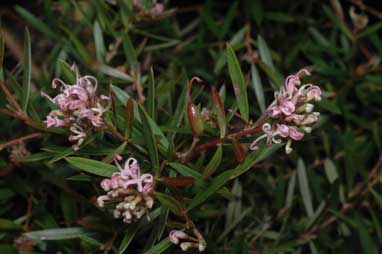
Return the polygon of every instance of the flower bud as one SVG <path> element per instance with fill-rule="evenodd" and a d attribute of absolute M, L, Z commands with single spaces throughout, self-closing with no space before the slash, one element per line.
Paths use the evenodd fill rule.
<path fill-rule="evenodd" d="M 203 132 L 204 128 L 203 118 L 195 104 L 191 103 L 189 103 L 188 106 L 188 117 L 191 127 L 193 131 L 193 135 L 196 137 L 200 136 Z"/>

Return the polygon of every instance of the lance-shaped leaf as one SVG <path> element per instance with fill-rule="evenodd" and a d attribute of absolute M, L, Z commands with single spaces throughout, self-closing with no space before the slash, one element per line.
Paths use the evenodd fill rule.
<path fill-rule="evenodd" d="M 152 67 L 150 70 L 148 92 L 147 104 L 148 112 L 149 116 L 154 120 L 155 120 L 155 99 L 156 95 L 155 86 L 154 73 Z"/>
<path fill-rule="evenodd" d="M 184 210 L 183 207 L 179 201 L 172 197 L 164 193 L 156 192 L 155 191 L 155 196 L 159 201 L 162 204 L 166 207 L 170 209 L 173 213 L 180 216 L 181 215 L 183 210 Z"/>
<path fill-rule="evenodd" d="M 326 160 L 325 158 L 324 164 L 325 172 L 328 179 L 331 184 L 335 182 L 338 177 L 338 174 L 337 169 L 335 165 L 331 159 L 327 158 Z"/>
<path fill-rule="evenodd" d="M 263 87 L 260 76 L 258 72 L 257 68 L 255 64 L 252 64 L 251 67 L 251 73 L 252 85 L 253 89 L 254 89 L 258 104 L 262 113 L 264 113 L 266 108 L 265 107 L 265 101 Z"/>
<path fill-rule="evenodd" d="M 221 163 L 223 152 L 223 150 L 221 146 L 218 146 L 218 147 L 214 155 L 207 165 L 204 169 L 202 176 L 202 179 L 206 179 L 214 173 Z"/>
<path fill-rule="evenodd" d="M 211 91 L 212 99 L 216 114 L 220 132 L 220 137 L 224 137 L 226 132 L 226 118 L 224 106 L 222 100 L 222 99 L 216 88 L 216 87 L 213 86 Z"/>
<path fill-rule="evenodd" d="M 102 30 L 98 21 L 95 21 L 93 27 L 93 33 L 95 45 L 97 61 L 102 62 L 104 61 L 104 57 L 106 53 L 106 50 L 104 42 L 104 38 Z"/>
<path fill-rule="evenodd" d="M 143 253 L 146 254 L 158 254 L 162 253 L 168 249 L 168 248 L 172 246 L 172 244 L 168 237 L 166 238 L 160 242 L 145 252 Z"/>
<path fill-rule="evenodd" d="M 28 29 L 26 27 L 25 31 L 24 48 L 24 59 L 23 72 L 24 70 L 23 77 L 23 99 L 22 104 L 24 112 L 26 112 L 28 105 L 30 96 L 31 78 L 31 47 L 30 34 Z"/>
<path fill-rule="evenodd" d="M 70 83 L 75 83 L 76 79 L 76 75 L 73 71 L 71 67 L 68 63 L 61 59 L 59 61 L 59 66 L 63 74 L 66 81 Z"/>
<path fill-rule="evenodd" d="M 246 87 L 242 71 L 239 64 L 238 60 L 232 48 L 228 43 L 226 49 L 226 54 L 229 71 L 233 86 L 234 90 L 234 91 L 241 115 L 245 121 L 248 121 L 249 117 L 249 110 L 247 94 Z"/>
<path fill-rule="evenodd" d="M 313 217 L 314 216 L 314 212 L 312 200 L 308 179 L 304 162 L 300 157 L 297 164 L 297 172 L 299 188 L 301 193 L 303 202 L 305 207 L 305 209 L 309 217 Z"/>
<path fill-rule="evenodd" d="M 131 96 L 127 101 L 125 110 L 126 124 L 126 131 L 125 133 L 127 137 L 129 137 L 131 133 L 133 128 L 134 118 L 134 102 Z"/>
<path fill-rule="evenodd" d="M 148 115 L 140 104 L 138 104 L 138 107 L 142 122 L 143 132 L 144 133 L 143 137 L 147 148 L 149 153 L 150 159 L 152 163 L 154 170 L 156 174 L 159 174 L 159 168 L 160 170 L 159 163 L 159 158 L 156 141 L 154 135 L 152 127 L 149 122 L 151 118 Z"/>
<path fill-rule="evenodd" d="M 111 177 L 113 173 L 117 171 L 116 167 L 106 163 L 90 159 L 78 157 L 69 157 L 65 158 L 65 160 L 75 167 L 80 169 L 86 172 L 105 177 Z"/>
<path fill-rule="evenodd" d="M 89 234 L 90 233 L 83 228 L 77 227 L 73 227 L 71 228 L 66 228 L 50 229 L 35 231 L 31 231 L 27 233 L 23 234 L 26 236 L 33 239 L 38 240 L 63 240 L 77 238 L 81 237 L 81 236 Z"/>
<path fill-rule="evenodd" d="M 134 68 L 136 66 L 137 62 L 137 54 L 135 49 L 127 33 L 123 35 L 123 48 L 125 56 L 129 64 L 130 68 Z"/>
<path fill-rule="evenodd" d="M 219 189 L 223 187 L 226 182 L 230 179 L 232 173 L 232 169 L 221 174 L 213 179 L 213 180 L 204 191 L 200 191 L 192 200 L 187 209 L 188 210 L 190 210 L 194 208 L 202 203 L 206 200 L 212 195 L 216 193 Z"/>

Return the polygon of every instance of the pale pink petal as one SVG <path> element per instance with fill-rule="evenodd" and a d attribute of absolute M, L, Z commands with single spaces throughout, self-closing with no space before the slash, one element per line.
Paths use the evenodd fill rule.
<path fill-rule="evenodd" d="M 281 111 L 283 114 L 288 116 L 292 114 L 295 110 L 295 105 L 289 100 L 283 100 L 281 101 L 280 102 L 280 106 L 279 106 Z"/>
<path fill-rule="evenodd" d="M 289 134 L 289 127 L 287 125 L 283 124 L 277 124 L 277 128 L 278 134 L 282 137 L 287 137 Z"/>
<path fill-rule="evenodd" d="M 289 136 L 294 140 L 300 140 L 302 139 L 304 135 L 303 133 L 298 131 L 295 127 L 289 127 Z"/>

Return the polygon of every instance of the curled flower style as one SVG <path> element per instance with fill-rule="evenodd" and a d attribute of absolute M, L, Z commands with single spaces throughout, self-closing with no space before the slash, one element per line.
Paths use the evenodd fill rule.
<path fill-rule="evenodd" d="M 180 248 L 184 251 L 186 251 L 191 248 L 195 248 L 199 250 L 200 252 L 204 251 L 206 247 L 206 243 L 203 237 L 200 233 L 195 227 L 192 231 L 194 236 L 191 236 L 183 231 L 179 230 L 172 230 L 169 234 L 169 238 L 172 243 L 178 245 L 179 243 Z"/>
<path fill-rule="evenodd" d="M 136 159 L 132 158 L 127 159 L 123 168 L 121 166 L 118 161 L 122 159 L 119 155 L 115 157 L 115 162 L 119 170 L 119 172 L 114 173 L 111 178 L 106 178 L 101 181 L 100 185 L 103 190 L 107 192 L 107 195 L 102 195 L 97 198 L 97 203 L 99 207 L 105 207 L 105 202 L 112 203 L 118 202 L 114 209 L 113 214 L 115 218 L 123 218 L 124 223 L 130 223 L 139 219 L 151 209 L 154 203 L 153 194 L 153 183 L 154 179 L 152 175 L 147 173 L 145 174 L 141 174 L 140 167 Z"/>
<path fill-rule="evenodd" d="M 318 121 L 320 113 L 318 112 L 313 112 L 315 106 L 309 102 L 314 101 L 321 101 L 321 90 L 318 86 L 310 84 L 302 84 L 300 79 L 305 75 L 310 75 L 309 71 L 305 69 L 301 69 L 296 75 L 291 75 L 286 78 L 284 86 L 274 94 L 275 99 L 274 100 L 267 109 L 266 112 L 270 119 L 270 123 L 264 123 L 262 126 L 263 135 L 254 140 L 250 146 L 252 150 L 258 149 L 258 142 L 263 139 L 266 138 L 268 146 L 270 146 L 274 143 L 281 143 L 283 138 L 287 138 L 287 143 L 285 148 L 288 155 L 292 151 L 291 144 L 292 140 L 298 141 L 304 137 L 304 133 L 311 133 L 311 125 Z"/>
<path fill-rule="evenodd" d="M 97 91 L 98 83 L 96 78 L 90 75 L 80 76 L 76 65 L 72 65 L 72 69 L 76 74 L 76 83 L 72 85 L 67 84 L 60 79 L 55 78 L 52 82 L 52 87 L 55 88 L 60 87 L 60 92 L 56 97 L 52 98 L 44 92 L 40 94 L 49 99 L 54 104 L 58 106 L 58 109 L 52 111 L 48 114 L 44 123 L 48 128 L 55 127 L 66 127 L 73 133 L 69 137 L 69 141 L 74 142 L 73 148 L 77 150 L 87 137 L 86 131 L 95 128 L 101 128 L 104 124 L 103 114 L 107 111 L 107 107 L 104 107 L 103 102 L 109 100 L 109 97 L 103 95 L 97 96 L 96 91 Z"/>

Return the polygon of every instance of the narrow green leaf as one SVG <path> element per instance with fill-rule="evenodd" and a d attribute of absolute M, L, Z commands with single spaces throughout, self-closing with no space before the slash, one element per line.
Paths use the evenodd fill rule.
<path fill-rule="evenodd" d="M 158 176 L 160 167 L 159 166 L 159 158 L 156 140 L 155 139 L 152 127 L 150 124 L 149 119 L 151 119 L 142 106 L 142 105 L 138 104 L 138 107 L 142 122 L 143 132 L 143 138 L 145 142 L 150 158 L 152 164 L 154 169 L 154 171 Z"/>
<path fill-rule="evenodd" d="M 106 48 L 104 43 L 104 39 L 102 30 L 98 22 L 99 21 L 95 21 L 93 27 L 93 33 L 95 45 L 96 55 L 98 61 L 100 62 L 104 62 L 104 58 L 106 53 Z"/>
<path fill-rule="evenodd" d="M 156 123 L 149 117 L 148 116 L 148 120 L 151 127 L 153 131 L 155 137 L 157 137 L 161 146 L 163 146 L 164 150 L 167 150 L 169 146 L 169 142 L 168 141 L 165 137 L 163 133 Z M 128 100 L 130 97 L 127 93 L 118 87 L 113 85 L 112 84 L 112 88 L 115 93 L 115 94 L 118 99 L 122 104 L 126 105 Z M 138 104 L 134 101 L 134 119 L 141 123 L 141 119 L 138 108 Z"/>
<path fill-rule="evenodd" d="M 251 72 L 252 86 L 254 90 L 259 107 L 262 113 L 264 113 L 266 108 L 265 104 L 265 100 L 262 82 L 256 66 L 254 65 L 256 64 L 252 64 L 251 67 Z"/>
<path fill-rule="evenodd" d="M 127 33 L 124 33 L 123 38 L 123 47 L 125 56 L 129 64 L 130 68 L 134 68 L 136 66 L 137 62 L 137 54 L 131 41 L 130 38 Z"/>
<path fill-rule="evenodd" d="M 82 42 L 72 30 L 66 27 L 62 26 L 61 25 L 61 29 L 66 33 L 73 45 L 75 50 L 77 51 L 73 52 L 78 55 L 82 60 L 85 63 L 89 61 L 90 57 L 90 55 L 86 48 L 83 44 Z"/>
<path fill-rule="evenodd" d="M 80 169 L 86 172 L 100 176 L 107 177 L 111 177 L 113 173 L 117 171 L 117 168 L 109 164 L 102 162 L 90 159 L 78 157 L 68 157 L 64 159 L 67 161 L 67 162 L 75 167 Z"/>
<path fill-rule="evenodd" d="M 338 177 L 338 174 L 337 169 L 335 165 L 331 159 L 327 158 L 324 162 L 324 166 L 326 175 L 330 183 L 333 184 Z"/>
<path fill-rule="evenodd" d="M 133 239 L 135 236 L 139 228 L 139 225 L 142 223 L 136 223 L 138 222 L 128 226 L 124 233 L 124 236 L 119 247 L 118 252 L 120 254 L 124 253 L 124 252 L 130 244 Z"/>
<path fill-rule="evenodd" d="M 23 98 L 22 105 L 24 112 L 26 112 L 28 105 L 30 96 L 31 78 L 31 47 L 30 34 L 28 29 L 26 27 L 25 31 L 24 46 L 24 55 L 23 62 L 24 60 L 23 69 Z"/>
<path fill-rule="evenodd" d="M 76 81 L 76 74 L 72 71 L 71 67 L 68 63 L 61 59 L 59 59 L 59 64 L 60 68 L 62 71 L 67 82 L 71 83 L 75 83 Z"/>
<path fill-rule="evenodd" d="M 253 165 L 267 158 L 280 148 L 283 144 L 276 144 L 269 147 L 265 147 L 253 152 L 249 154 L 243 162 L 234 169 L 232 171 L 231 179 L 234 179 L 243 174 L 249 170 L 250 170 Z"/>
<path fill-rule="evenodd" d="M 125 117 L 126 123 L 125 136 L 128 137 L 131 135 L 133 129 L 134 121 L 134 115 L 135 117 L 134 110 L 135 110 L 134 103 L 135 103 L 131 96 L 127 101 L 125 109 Z"/>
<path fill-rule="evenodd" d="M 257 38 L 259 52 L 261 60 L 268 66 L 272 69 L 271 70 L 275 72 L 275 68 L 273 62 L 270 51 L 267 44 L 260 34 Z"/>
<path fill-rule="evenodd" d="M 131 76 L 125 73 L 114 68 L 104 64 L 99 64 L 101 65 L 96 66 L 96 69 L 102 73 L 114 78 L 115 78 L 129 82 L 132 82 L 133 80 Z"/>
<path fill-rule="evenodd" d="M 177 171 L 180 175 L 185 176 L 191 176 L 195 178 L 196 180 L 197 181 L 201 179 L 201 174 L 197 171 L 183 164 L 178 163 L 174 162 L 172 162 L 168 164 L 168 165 Z"/>
<path fill-rule="evenodd" d="M 277 88 L 281 87 L 282 83 L 282 80 L 280 76 L 271 68 L 268 65 L 261 61 L 259 61 L 258 64 L 259 67 L 265 72 L 272 82 L 271 84 L 272 84 L 273 89 L 277 89 Z"/>
<path fill-rule="evenodd" d="M 309 217 L 313 217 L 314 216 L 314 212 L 311 195 L 309 187 L 308 179 L 307 177 L 305 165 L 302 159 L 300 157 L 298 160 L 297 167 L 297 171 L 299 187 L 302 197 L 305 208 L 306 211 Z"/>
<path fill-rule="evenodd" d="M 357 220 L 359 236 L 360 238 L 361 244 L 363 251 L 362 253 L 365 254 L 373 254 L 377 253 L 377 245 L 376 241 L 374 241 L 370 234 L 368 230 L 368 227 L 362 222 L 360 218 L 357 219 Z"/>
<path fill-rule="evenodd" d="M 73 227 L 69 228 L 47 229 L 46 230 L 32 231 L 23 234 L 26 236 L 33 239 L 38 240 L 64 240 L 76 238 L 89 234 L 90 233 L 83 228 L 77 227 Z"/>
<path fill-rule="evenodd" d="M 168 237 L 166 238 L 148 250 L 143 253 L 146 254 L 158 254 L 162 253 L 168 249 L 172 244 Z"/>
<path fill-rule="evenodd" d="M 223 150 L 221 146 L 218 146 L 218 147 L 214 155 L 207 165 L 204 169 L 202 176 L 202 179 L 206 179 L 214 173 L 221 163 L 222 160 Z"/>
<path fill-rule="evenodd" d="M 155 120 L 155 99 L 156 95 L 155 86 L 154 73 L 152 68 L 150 68 L 149 82 L 148 91 L 147 105 L 148 111 L 149 116 L 154 120 Z"/>
<path fill-rule="evenodd" d="M 285 207 L 289 209 L 292 207 L 294 195 L 296 183 L 296 172 L 294 171 L 290 178 L 287 191 L 286 199 L 285 203 Z"/>
<path fill-rule="evenodd" d="M 183 71 L 181 78 L 181 83 L 183 88 L 176 106 L 175 111 L 171 120 L 171 126 L 174 127 L 179 127 L 182 121 L 184 115 L 186 111 L 187 100 L 186 98 L 188 87 L 188 80 L 187 76 Z M 174 141 L 173 140 L 175 136 L 175 132 L 170 132 L 168 135 L 168 139 L 172 141 Z"/>
<path fill-rule="evenodd" d="M 27 156 L 21 157 L 20 156 L 17 160 L 21 162 L 34 162 L 44 160 L 49 158 L 52 157 L 52 154 L 47 152 L 38 152 L 40 153 L 35 153 Z"/>
<path fill-rule="evenodd" d="M 219 189 L 223 187 L 225 183 L 229 180 L 232 174 L 232 170 L 230 170 L 225 172 L 214 178 L 208 186 L 204 191 L 200 191 L 192 200 L 187 209 L 188 211 L 194 208 L 202 203 L 206 200 L 211 196 L 216 193 Z"/>
<path fill-rule="evenodd" d="M 25 9 L 19 6 L 16 6 L 15 8 L 18 13 L 30 24 L 35 28 L 52 39 L 57 39 L 57 37 L 55 33 L 43 22 L 35 16 Z"/>
<path fill-rule="evenodd" d="M 233 86 L 237 102 L 239 107 L 240 113 L 244 120 L 247 121 L 249 120 L 249 110 L 246 86 L 242 72 L 237 58 L 232 48 L 229 44 L 227 44 L 226 51 L 226 55 L 229 71 Z"/>
<path fill-rule="evenodd" d="M 180 202 L 174 198 L 164 193 L 156 192 L 155 191 L 155 196 L 159 201 L 163 205 L 168 208 L 175 214 L 179 216 L 181 215 L 183 210 L 184 210 Z"/>

